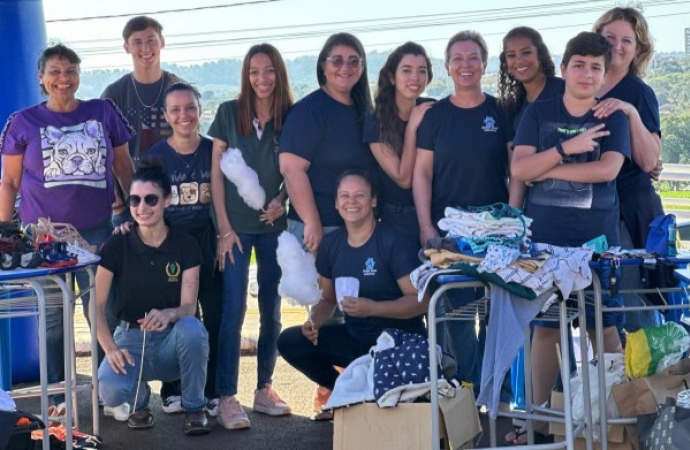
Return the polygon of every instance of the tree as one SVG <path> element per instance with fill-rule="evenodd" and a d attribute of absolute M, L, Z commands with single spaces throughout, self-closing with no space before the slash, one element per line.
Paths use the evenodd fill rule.
<path fill-rule="evenodd" d="M 662 132 L 662 159 L 667 162 L 671 163 L 690 164 L 690 110 L 677 113 L 671 113 L 664 116 L 661 126 Z"/>

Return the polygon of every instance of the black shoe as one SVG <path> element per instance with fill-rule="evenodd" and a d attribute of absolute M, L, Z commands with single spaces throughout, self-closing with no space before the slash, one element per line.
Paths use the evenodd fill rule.
<path fill-rule="evenodd" d="M 128 423 L 129 428 L 134 429 L 147 429 L 152 427 L 154 422 L 152 411 L 148 406 L 146 408 L 136 411 L 129 416 Z"/>
<path fill-rule="evenodd" d="M 183 430 L 186 435 L 201 435 L 210 433 L 211 427 L 207 418 L 204 409 L 197 411 L 188 411 L 185 413 L 186 417 L 186 421 Z"/>

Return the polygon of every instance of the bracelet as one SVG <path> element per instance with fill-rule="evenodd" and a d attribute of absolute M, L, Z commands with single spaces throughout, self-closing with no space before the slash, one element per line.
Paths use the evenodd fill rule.
<path fill-rule="evenodd" d="M 234 232 L 232 230 L 227 233 L 221 236 L 222 235 L 218 234 L 217 237 L 219 239 L 225 238 L 229 236 Z"/>
<path fill-rule="evenodd" d="M 555 145 L 555 148 L 558 153 L 562 158 L 562 159 L 566 159 L 569 155 L 565 152 L 561 143 L 559 142 L 558 141 Z"/>

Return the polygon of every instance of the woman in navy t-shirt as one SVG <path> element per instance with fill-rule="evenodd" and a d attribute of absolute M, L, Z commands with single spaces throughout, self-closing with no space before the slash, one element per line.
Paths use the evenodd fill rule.
<path fill-rule="evenodd" d="M 390 54 L 379 73 L 374 113 L 365 118 L 363 143 L 368 144 L 377 162 L 382 186 L 382 193 L 379 203 L 381 219 L 405 234 L 414 241 L 418 240 L 419 230 L 411 188 L 413 171 L 416 155 L 416 132 L 425 113 L 433 103 L 433 99 L 421 99 L 420 96 L 433 78 L 431 62 L 422 46 L 413 42 L 407 42 L 397 48 Z"/>
<path fill-rule="evenodd" d="M 362 126 L 365 115 L 371 111 L 372 107 L 365 64 L 365 53 L 361 42 L 354 36 L 348 33 L 338 33 L 329 37 L 319 55 L 317 65 L 317 76 L 320 88 L 296 103 L 290 112 L 284 125 L 280 142 L 280 170 L 284 177 L 290 201 L 288 229 L 302 240 L 306 248 L 314 254 L 325 233 L 343 225 L 343 221 L 333 208 L 336 178 L 347 169 L 374 169 L 374 162 L 371 153 L 366 145 L 362 143 Z"/>

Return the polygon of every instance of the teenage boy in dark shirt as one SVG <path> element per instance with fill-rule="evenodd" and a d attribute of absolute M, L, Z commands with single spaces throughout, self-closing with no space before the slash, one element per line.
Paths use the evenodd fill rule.
<path fill-rule="evenodd" d="M 595 118 L 592 108 L 597 102 L 596 95 L 603 82 L 610 60 L 611 48 L 606 39 L 596 33 L 582 32 L 568 42 L 561 65 L 562 77 L 565 81 L 565 91 L 562 97 L 536 102 L 528 108 L 519 126 L 514 142 L 514 153 L 511 164 L 511 177 L 529 184 L 525 214 L 534 219 L 531 227 L 534 241 L 563 246 L 579 246 L 600 235 L 605 235 L 609 245 L 620 245 L 618 224 L 619 208 L 615 180 L 624 162 L 630 158 L 630 134 L 628 120 L 623 113 L 613 114 L 606 118 Z M 547 401 L 558 372 L 558 361 L 555 344 L 559 342 L 559 331 L 545 323 L 535 326 L 532 351 L 533 395 L 534 404 L 541 404 Z M 621 352 L 622 348 L 616 325 L 618 314 L 608 312 L 604 317 L 604 352 Z M 592 311 L 587 314 L 587 329 L 592 332 L 594 315 Z M 612 307 L 620 299 L 604 297 L 601 301 Z M 609 278 L 600 274 L 602 282 Z"/>

